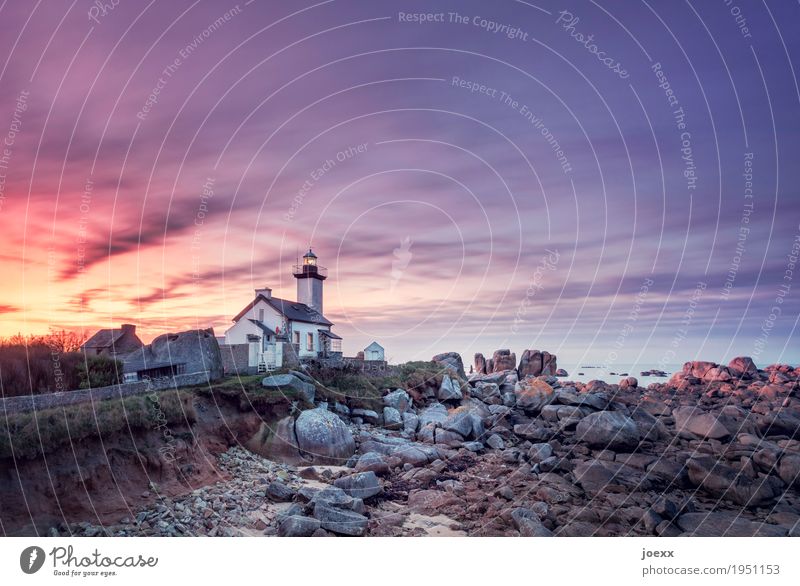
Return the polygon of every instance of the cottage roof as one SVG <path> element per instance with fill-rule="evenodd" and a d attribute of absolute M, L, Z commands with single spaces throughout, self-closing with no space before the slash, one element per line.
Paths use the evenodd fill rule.
<path fill-rule="evenodd" d="M 256 325 L 260 329 L 268 336 L 276 336 L 276 333 L 262 322 L 258 320 L 254 319 L 249 319 L 250 322 Z"/>
<path fill-rule="evenodd" d="M 122 337 L 125 332 L 123 329 L 100 329 L 83 344 L 83 348 L 107 348 L 111 347 Z"/>
<path fill-rule="evenodd" d="M 384 350 L 384 348 L 379 344 L 375 341 L 372 342 L 372 343 L 365 348 L 364 349 L 365 351 L 372 350 Z"/>
<path fill-rule="evenodd" d="M 237 322 L 248 313 L 259 300 L 263 300 L 289 320 L 329 326 L 334 324 L 326 318 L 320 313 L 305 304 L 299 302 L 286 300 L 274 297 L 268 297 L 258 294 L 239 314 L 233 318 L 233 322 Z"/>

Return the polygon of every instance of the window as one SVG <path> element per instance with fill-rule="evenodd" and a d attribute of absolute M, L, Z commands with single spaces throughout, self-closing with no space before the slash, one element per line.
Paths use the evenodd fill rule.
<path fill-rule="evenodd" d="M 258 321 L 263 322 L 264 320 L 264 309 L 262 308 L 261 307 L 258 311 Z"/>
<path fill-rule="evenodd" d="M 314 349 L 314 342 L 313 333 L 307 333 L 307 351 L 313 351 Z"/>
<path fill-rule="evenodd" d="M 292 334 L 294 334 L 294 343 L 298 345 L 300 344 L 300 332 L 296 331 Z"/>

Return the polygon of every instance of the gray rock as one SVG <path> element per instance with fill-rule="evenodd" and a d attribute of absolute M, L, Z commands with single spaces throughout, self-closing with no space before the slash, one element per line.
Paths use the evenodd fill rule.
<path fill-rule="evenodd" d="M 267 497 L 276 502 L 288 502 L 293 500 L 295 493 L 292 489 L 282 482 L 273 481 L 267 486 L 266 493 Z"/>
<path fill-rule="evenodd" d="M 376 412 L 372 410 L 356 408 L 351 410 L 351 415 L 354 417 L 359 417 L 364 421 L 373 425 L 378 425 L 382 424 L 380 415 Z"/>
<path fill-rule="evenodd" d="M 412 434 L 416 432 L 419 426 L 419 418 L 416 414 L 409 412 L 405 412 L 402 414 L 403 426 L 403 431 L 408 434 Z"/>
<path fill-rule="evenodd" d="M 276 374 L 265 377 L 262 381 L 262 385 L 264 388 L 286 392 L 287 394 L 296 395 L 308 405 L 313 405 L 315 394 L 315 386 L 302 380 L 293 374 Z"/>
<path fill-rule="evenodd" d="M 726 427 L 720 422 L 714 414 L 705 412 L 694 406 L 685 406 L 677 408 L 673 412 L 673 416 L 675 420 L 676 431 L 682 435 L 689 435 L 702 438 L 721 439 L 729 437 L 730 433 Z"/>
<path fill-rule="evenodd" d="M 412 404 L 411 398 L 405 390 L 401 389 L 398 389 L 382 397 L 385 406 L 394 408 L 401 413 L 404 413 Z"/>
<path fill-rule="evenodd" d="M 786 536 L 786 529 L 778 526 L 751 521 L 739 515 L 721 512 L 698 512 L 682 514 L 677 520 L 677 525 L 688 535 L 700 537 L 727 537 Z"/>
<path fill-rule="evenodd" d="M 701 456 L 688 459 L 686 464 L 690 481 L 695 485 L 702 488 L 713 496 L 730 500 L 739 505 L 754 507 L 770 502 L 782 492 L 782 482 L 774 477 L 766 477 L 753 480 L 742 473 L 718 461 L 712 456 Z"/>
<path fill-rule="evenodd" d="M 309 537 L 322 526 L 318 519 L 297 515 L 291 515 L 286 517 L 279 523 L 278 530 L 278 536 L 285 537 Z"/>
<path fill-rule="evenodd" d="M 551 445 L 548 443 L 534 443 L 528 451 L 528 458 L 533 463 L 539 463 L 553 456 L 553 451 Z"/>
<path fill-rule="evenodd" d="M 505 449 L 505 443 L 501 436 L 497 434 L 491 434 L 486 441 L 486 444 L 491 448 L 497 450 L 501 450 Z"/>
<path fill-rule="evenodd" d="M 419 425 L 422 427 L 432 423 L 437 424 L 442 424 L 448 418 L 447 408 L 440 403 L 434 403 L 429 406 L 420 412 L 419 417 Z"/>
<path fill-rule="evenodd" d="M 299 448 L 316 464 L 343 464 L 355 451 L 355 441 L 349 429 L 338 416 L 326 410 L 320 409 L 304 410 L 297 419 L 295 425 L 295 432 Z"/>
<path fill-rule="evenodd" d="M 334 481 L 334 486 L 341 489 L 349 495 L 355 498 L 366 499 L 381 493 L 383 489 L 374 471 L 368 471 L 366 472 L 360 472 L 339 478 Z"/>
<path fill-rule="evenodd" d="M 389 474 L 391 470 L 390 466 L 383 455 L 376 452 L 367 452 L 359 458 L 355 465 L 355 470 L 358 472 L 373 472 L 379 475 L 384 475 Z"/>
<path fill-rule="evenodd" d="M 786 455 L 780 460 L 779 469 L 779 476 L 788 486 L 800 486 L 800 455 Z"/>
<path fill-rule="evenodd" d="M 576 433 L 576 439 L 593 447 L 606 448 L 614 450 L 637 447 L 640 439 L 638 427 L 632 419 L 623 413 L 614 411 L 603 411 L 601 412 L 593 413 L 584 418 L 577 424 Z"/>
<path fill-rule="evenodd" d="M 474 452 L 479 452 L 485 449 L 485 446 L 481 442 L 477 441 L 473 441 L 469 442 L 464 442 L 460 445 L 469 451 Z"/>
<path fill-rule="evenodd" d="M 552 536 L 552 532 L 543 525 L 538 515 L 530 509 L 524 508 L 517 508 L 512 511 L 511 515 L 514 525 L 523 537 L 543 537 Z"/>
<path fill-rule="evenodd" d="M 363 536 L 366 531 L 368 520 L 364 515 L 352 511 L 336 508 L 323 502 L 318 502 L 314 504 L 313 515 L 319 521 L 322 528 L 337 534 L 353 536 Z"/>
<path fill-rule="evenodd" d="M 463 437 L 461 438 L 470 438 L 473 434 L 473 422 L 471 414 L 469 411 L 459 409 L 449 415 L 441 425 L 443 429 L 457 433 Z"/>
<path fill-rule="evenodd" d="M 308 506 L 312 508 L 317 504 L 323 504 L 335 508 L 351 510 L 360 513 L 364 511 L 364 505 L 362 499 L 354 497 L 348 494 L 342 489 L 336 486 L 327 486 L 322 489 L 314 489 L 306 490 L 311 487 L 305 487 L 299 491 L 299 495 L 305 490 L 304 496 L 309 497 Z"/>
<path fill-rule="evenodd" d="M 459 353 L 453 352 L 448 352 L 435 355 L 431 360 L 438 365 L 449 370 L 450 370 L 463 379 L 466 379 L 466 375 L 464 370 L 463 361 Z"/>
<path fill-rule="evenodd" d="M 461 400 L 463 397 L 459 384 L 447 375 L 443 377 L 442 383 L 437 394 L 437 398 L 441 401 Z"/>
<path fill-rule="evenodd" d="M 393 407 L 386 406 L 383 410 L 383 415 L 384 427 L 393 430 L 400 430 L 403 426 L 403 420 L 400 411 Z"/>

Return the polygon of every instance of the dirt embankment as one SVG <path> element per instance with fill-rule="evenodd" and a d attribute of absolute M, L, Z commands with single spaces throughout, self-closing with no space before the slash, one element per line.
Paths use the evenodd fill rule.
<path fill-rule="evenodd" d="M 18 444 L 15 457 L 0 457 L 0 535 L 46 535 L 51 527 L 82 520 L 101 525 L 134 515 L 137 510 L 163 496 L 173 497 L 227 478 L 226 472 L 217 466 L 217 456 L 234 445 L 246 445 L 254 437 L 289 412 L 289 403 L 279 402 L 263 405 L 256 409 L 230 396 L 193 393 L 183 400 L 189 411 L 186 417 L 176 417 L 144 426 L 135 424 L 127 412 L 125 422 L 112 432 L 102 431 L 72 440 L 75 426 L 66 425 L 68 437 L 45 449 L 25 450 Z M 30 421 L 26 423 L 36 433 L 24 437 L 40 438 L 57 424 L 61 425 L 68 416 L 60 412 L 48 420 Z M 101 424 L 93 413 L 98 430 Z"/>

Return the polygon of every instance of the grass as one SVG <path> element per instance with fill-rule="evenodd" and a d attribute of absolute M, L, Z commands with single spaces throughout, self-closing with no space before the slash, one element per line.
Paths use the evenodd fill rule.
<path fill-rule="evenodd" d="M 113 434 L 130 430 L 151 430 L 162 426 L 192 424 L 196 418 L 190 395 L 180 391 L 165 391 L 157 394 L 136 396 L 100 401 L 93 404 L 83 403 L 33 412 L 11 414 L 6 418 L 0 418 L 0 458 L 34 458 L 70 444 L 97 437 L 107 438 Z"/>

